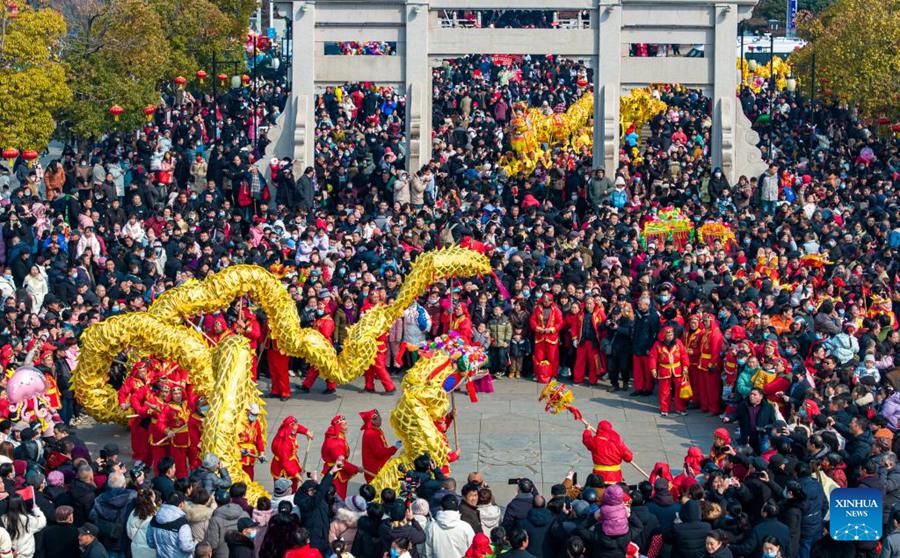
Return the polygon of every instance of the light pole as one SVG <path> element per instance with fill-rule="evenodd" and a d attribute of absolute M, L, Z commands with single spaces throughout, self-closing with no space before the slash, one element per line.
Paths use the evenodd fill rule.
<path fill-rule="evenodd" d="M 743 97 L 744 91 L 744 67 L 745 63 L 744 44 L 744 34 L 743 23 L 741 20 L 738 24 L 738 31 L 740 35 L 740 80 L 741 78 L 740 87 L 740 96 Z"/>
<path fill-rule="evenodd" d="M 771 18 L 768 22 L 768 30 L 770 37 L 770 57 L 769 66 L 770 72 L 768 98 L 769 126 L 768 141 L 768 150 L 767 154 L 770 160 L 772 160 L 772 146 L 774 130 L 774 124 L 773 103 L 775 92 L 774 61 L 774 33 L 778 26 L 778 20 Z"/>

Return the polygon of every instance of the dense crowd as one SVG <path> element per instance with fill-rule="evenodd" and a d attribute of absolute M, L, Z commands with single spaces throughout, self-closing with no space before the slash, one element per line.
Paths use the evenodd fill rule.
<path fill-rule="evenodd" d="M 633 129 L 623 139 L 618 169 L 594 169 L 589 155 L 569 146 L 555 148 L 551 166 L 507 177 L 496 163 L 509 148 L 508 122 L 517 101 L 546 109 L 569 105 L 589 89 L 589 71 L 577 62 L 539 56 L 514 61 L 515 70 L 474 55 L 434 68 L 433 159 L 421 168 L 406 170 L 405 98 L 392 88 L 365 83 L 327 89 L 317 97 L 316 164 L 296 170 L 288 159 L 255 164 L 266 151 L 265 129 L 283 108 L 286 94 L 275 84 L 236 90 L 217 98 L 171 99 L 142 130 L 67 149 L 45 168 L 18 160 L 2 196 L 0 357 L 5 370 L 32 364 L 58 389 L 59 422 L 28 420 L 7 400 L 0 429 L 0 556 L 82 556 L 263 556 L 452 557 L 511 556 L 835 557 L 900 555 L 900 475 L 895 438 L 900 401 L 896 390 L 900 300 L 898 193 L 900 166 L 897 138 L 878 136 L 843 105 L 809 102 L 788 92 L 744 92 L 740 103 L 759 131 L 770 169 L 732 184 L 709 164 L 710 100 L 698 92 L 670 86 L 657 92 L 669 108 L 650 122 L 648 137 Z M 489 254 L 497 276 L 438 283 L 387 334 L 381 380 L 388 391 L 427 338 L 453 331 L 488 348 L 491 374 L 545 381 L 557 376 L 659 400 L 660 412 L 707 412 L 739 427 L 711 432 L 711 448 L 690 448 L 684 463 L 656 464 L 648 481 L 629 488 L 609 479 L 606 459 L 628 460 L 627 440 L 598 446 L 587 429 L 584 439 L 597 467 L 580 486 L 568 479 L 541 496 L 526 478 L 518 482 L 519 495 L 501 511 L 478 473 L 459 485 L 422 459 L 410 495 L 375 494 L 369 485 L 341 498 L 331 484 L 340 467 L 298 486 L 278 480 L 271 498 L 248 505 L 243 483 L 232 484 L 211 454 L 186 477 L 178 478 L 172 458 L 129 467 L 115 446 L 93 457 L 76 434 L 82 419 L 70 385 L 83 329 L 108 316 L 145 308 L 165 290 L 239 262 L 281 270 L 304 326 L 318 328 L 339 348 L 362 310 L 393 298 L 417 253 L 456 242 Z M 872 487 L 884 495 L 883 542 L 838 542 L 828 533 L 827 498 L 834 487 Z M 719 219 L 733 227 L 735 244 L 642 242 L 641 226 L 668 206 L 677 207 L 696 225 Z M 271 377 L 273 394 L 286 399 L 314 387 L 315 376 L 302 361 L 261 359 L 260 375 Z M 202 324 L 213 339 L 228 329 L 250 336 L 261 353 L 276 353 L 263 334 L 266 316 L 235 308 Z M 307 377 L 301 386 L 275 376 L 276 370 Z M 116 364 L 110 382 L 122 386 L 125 370 Z"/>

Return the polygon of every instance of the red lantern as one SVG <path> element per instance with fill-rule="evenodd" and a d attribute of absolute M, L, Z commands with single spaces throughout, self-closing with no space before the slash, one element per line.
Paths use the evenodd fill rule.
<path fill-rule="evenodd" d="M 885 126 L 890 124 L 890 119 L 885 116 L 883 116 L 878 118 L 878 124 L 882 126 Z"/>
<path fill-rule="evenodd" d="M 39 155 L 37 151 L 33 150 L 24 150 L 21 155 L 24 160 L 28 163 L 29 168 L 33 166 L 33 162 L 37 159 Z"/>
<path fill-rule="evenodd" d="M 174 82 L 178 87 L 179 89 L 183 89 L 187 81 L 185 77 L 181 76 L 177 76 L 174 80 Z"/>
<path fill-rule="evenodd" d="M 14 2 L 11 1 L 7 3 L 8 15 L 9 19 L 16 19 L 19 13 L 18 5 Z"/>
<path fill-rule="evenodd" d="M 216 76 L 220 83 L 220 86 L 224 87 L 226 80 L 228 79 L 228 75 L 224 73 L 220 73 Z"/>
<path fill-rule="evenodd" d="M 113 117 L 115 122 L 118 122 L 120 115 L 124 113 L 124 109 L 120 106 L 114 105 L 109 108 L 109 112 Z"/>
<path fill-rule="evenodd" d="M 12 168 L 13 164 L 15 160 L 19 155 L 19 150 L 13 147 L 9 147 L 11 148 L 4 149 L 2 153 L 3 158 L 7 159 L 9 167 Z"/>
<path fill-rule="evenodd" d="M 153 116 L 155 114 L 157 107 L 151 104 L 144 107 L 143 112 L 145 115 L 148 123 L 152 122 Z"/>
<path fill-rule="evenodd" d="M 896 123 L 894 123 L 891 128 L 894 133 L 899 134 L 900 134 L 900 122 Z"/>
<path fill-rule="evenodd" d="M 249 85 L 250 81 L 250 77 L 248 75 L 244 74 L 241 76 L 241 80 L 244 86 L 245 86 Z"/>
<path fill-rule="evenodd" d="M 204 70 L 198 70 L 195 74 L 199 81 L 201 85 L 205 83 L 205 80 L 208 75 Z"/>

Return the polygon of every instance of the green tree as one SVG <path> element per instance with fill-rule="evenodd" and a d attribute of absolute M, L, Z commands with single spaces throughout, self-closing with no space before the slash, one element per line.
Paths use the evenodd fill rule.
<path fill-rule="evenodd" d="M 54 113 L 71 100 L 72 94 L 66 83 L 64 66 L 57 55 L 61 39 L 66 33 L 65 21 L 59 13 L 51 9 L 35 10 L 26 5 L 19 7 L 17 15 L 13 16 L 13 9 L 0 3 L 0 146 L 39 151 L 45 149 L 55 128 Z"/>
<path fill-rule="evenodd" d="M 900 48 L 900 17 L 897 0 L 839 0 L 816 17 L 803 22 L 798 29 L 799 35 L 809 41 L 805 47 L 791 56 L 791 61 L 800 76 L 810 75 L 813 56 L 815 56 L 817 75 L 823 89 L 857 106 L 864 116 L 886 116 L 894 118 L 900 116 L 900 99 L 897 92 L 900 88 Z"/>
<path fill-rule="evenodd" d="M 82 137 L 96 137 L 116 126 L 108 112 L 109 107 L 115 104 L 126 109 L 117 126 L 125 130 L 138 127 L 143 117 L 141 109 L 148 104 L 156 104 L 159 100 L 158 85 L 163 80 L 169 59 L 170 49 L 164 34 L 162 19 L 155 9 L 142 0 L 114 0 L 110 2 L 91 1 L 82 3 L 77 32 L 66 47 L 66 55 L 70 65 L 70 82 L 75 94 L 74 102 L 66 109 L 65 114 L 75 134 Z"/>

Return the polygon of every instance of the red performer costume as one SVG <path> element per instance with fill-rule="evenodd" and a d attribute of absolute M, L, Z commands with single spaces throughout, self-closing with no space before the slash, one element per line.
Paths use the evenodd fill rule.
<path fill-rule="evenodd" d="M 190 404 L 191 414 L 188 421 L 188 429 L 190 440 L 190 445 L 188 449 L 188 462 L 190 470 L 194 470 L 201 466 L 200 451 L 200 446 L 202 431 L 205 419 L 210 407 L 204 396 L 199 396 Z"/>
<path fill-rule="evenodd" d="M 434 423 L 437 429 L 441 432 L 444 441 L 449 448 L 449 442 L 447 438 L 446 433 L 450 428 L 455 418 L 454 410 L 442 417 L 435 420 Z M 442 468 L 442 472 L 446 475 L 449 475 L 450 471 L 449 464 L 459 460 L 459 454 L 458 450 L 453 450 L 448 453 L 448 464 Z"/>
<path fill-rule="evenodd" d="M 162 458 L 170 455 L 171 440 L 166 435 L 165 411 L 170 391 L 168 385 L 162 381 L 159 386 L 159 394 L 154 393 L 149 387 L 144 390 L 143 402 L 145 411 L 150 420 L 148 431 L 148 441 L 151 453 L 152 469 L 156 471 L 156 467 Z M 133 406 L 135 398 L 131 398 Z"/>
<path fill-rule="evenodd" d="M 177 478 L 187 477 L 190 472 L 188 468 L 188 449 L 190 445 L 189 421 L 191 413 L 189 406 L 185 400 L 182 388 L 176 386 L 172 391 L 172 400 L 164 406 L 163 414 L 166 431 L 166 435 L 169 439 L 169 449 L 171 457 L 175 460 Z"/>
<path fill-rule="evenodd" d="M 721 412 L 722 402 L 722 352 L 724 344 L 724 337 L 712 314 L 706 313 L 703 317 L 704 332 L 700 347 L 700 356 L 697 376 L 694 380 L 699 389 L 699 404 L 702 411 L 716 415 Z"/>
<path fill-rule="evenodd" d="M 533 357 L 535 376 L 539 383 L 548 383 L 551 378 L 555 378 L 558 374 L 559 364 L 559 334 L 563 326 L 563 316 L 558 306 L 554 303 L 552 294 L 545 292 L 540 304 L 533 311 L 530 320 L 530 326 L 535 334 L 535 339 Z"/>
<path fill-rule="evenodd" d="M 670 408 L 674 385 L 675 405 L 675 410 L 679 412 L 686 412 L 686 401 L 680 398 L 678 393 L 688 369 L 688 358 L 686 349 L 683 343 L 674 337 L 674 329 L 670 326 L 666 326 L 661 330 L 659 338 L 650 351 L 650 362 L 652 376 L 659 382 L 659 401 L 661 413 L 667 417 Z"/>
<path fill-rule="evenodd" d="M 366 482 L 371 482 L 387 461 L 396 453 L 398 448 L 388 444 L 381 428 L 382 418 L 380 414 L 375 408 L 371 410 L 358 413 L 363 420 L 362 431 L 362 463 L 364 475 Z"/>
<path fill-rule="evenodd" d="M 254 480 L 254 465 L 258 459 L 264 460 L 265 439 L 262 434 L 261 425 L 258 419 L 260 411 L 259 406 L 255 403 L 249 407 L 247 414 L 247 422 L 244 428 L 240 432 L 238 438 L 238 444 L 241 451 L 241 466 L 250 479 Z"/>
<path fill-rule="evenodd" d="M 571 336 L 576 348 L 576 357 L 573 371 L 574 383 L 579 384 L 584 381 L 586 368 L 589 373 L 589 381 L 593 386 L 598 382 L 598 376 L 605 374 L 600 357 L 600 342 L 601 334 L 600 327 L 606 319 L 604 311 L 595 304 L 592 298 L 586 298 L 584 309 L 570 315 L 568 320 Z"/>
<path fill-rule="evenodd" d="M 583 432 L 583 444 L 591 452 L 594 465 L 593 472 L 598 474 L 609 484 L 621 482 L 624 480 L 621 468 L 621 462 L 631 462 L 633 458 L 633 453 L 621 439 L 620 435 L 615 431 L 609 421 L 603 420 L 598 423 L 596 433 L 587 426 Z"/>
<path fill-rule="evenodd" d="M 701 448 L 692 445 L 689 449 L 684 461 L 684 467 L 681 473 L 674 478 L 672 489 L 673 495 L 678 494 L 678 496 L 686 494 L 689 488 L 695 484 L 697 484 L 696 475 L 700 474 L 701 470 L 701 463 L 704 458 Z"/>
<path fill-rule="evenodd" d="M 388 373 L 387 366 L 388 359 L 387 352 L 387 332 L 377 339 L 377 352 L 376 359 L 372 366 L 364 373 L 365 383 L 364 389 L 368 392 L 375 392 L 375 379 L 378 378 L 384 388 L 386 393 L 392 393 L 396 390 L 394 384 Z"/>
<path fill-rule="evenodd" d="M 349 480 L 359 472 L 359 468 L 348 461 L 350 451 L 345 435 L 347 424 L 344 416 L 338 415 L 333 418 L 330 427 L 326 430 L 321 451 L 321 456 L 324 463 L 321 475 L 327 474 L 340 458 L 344 460 L 343 468 L 335 473 L 333 482 L 338 496 L 345 500 Z"/>
<path fill-rule="evenodd" d="M 120 408 L 124 410 L 132 407 L 132 415 L 129 419 L 129 428 L 131 437 L 132 457 L 134 461 L 140 460 L 148 464 L 151 460 L 150 451 L 148 441 L 148 429 L 149 421 L 146 412 L 142 415 L 138 410 L 143 408 L 140 400 L 145 396 L 145 391 L 141 392 L 147 385 L 147 377 L 146 362 L 141 361 L 136 364 L 118 392 L 118 401 Z M 139 397 L 136 407 L 132 400 L 135 396 Z"/>
<path fill-rule="evenodd" d="M 329 343 L 333 343 L 333 336 L 335 329 L 335 324 L 332 316 L 325 311 L 325 300 L 319 300 L 318 305 L 318 310 L 319 316 L 312 326 L 323 335 L 327 339 Z M 315 368 L 310 367 L 302 384 L 303 391 L 309 391 L 312 387 L 319 374 Z M 326 380 L 326 388 L 325 393 L 333 393 L 337 387 L 334 382 Z"/>
<path fill-rule="evenodd" d="M 688 376 L 691 384 L 693 395 L 691 399 L 694 403 L 699 403 L 699 395 L 700 391 L 699 380 L 700 374 L 698 373 L 701 353 L 700 347 L 704 333 L 699 315 L 693 313 L 688 320 L 688 326 L 683 335 L 683 342 L 688 355 L 689 367 L 689 372 Z"/>
<path fill-rule="evenodd" d="M 274 339 L 270 339 L 266 353 L 268 368 L 271 379 L 271 391 L 273 395 L 278 397 L 282 400 L 287 400 L 291 396 L 289 373 L 290 357 L 279 351 L 277 343 Z"/>
<path fill-rule="evenodd" d="M 242 309 L 242 314 L 235 324 L 235 331 L 245 336 L 250 342 L 251 353 L 253 357 L 251 361 L 251 367 L 253 379 L 257 380 L 257 369 L 258 363 L 257 354 L 258 344 L 262 338 L 261 327 L 254 313 L 245 305 Z"/>
<path fill-rule="evenodd" d="M 288 416 L 283 421 L 271 444 L 273 456 L 270 468 L 273 479 L 284 478 L 291 480 L 292 489 L 295 493 L 300 483 L 303 470 L 298 455 L 298 448 L 297 435 L 301 434 L 312 440 L 313 436 L 311 432 L 297 421 L 296 417 Z"/>

